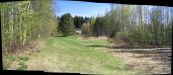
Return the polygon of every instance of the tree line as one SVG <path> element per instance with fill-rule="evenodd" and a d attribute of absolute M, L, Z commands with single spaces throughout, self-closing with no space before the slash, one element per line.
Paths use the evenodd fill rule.
<path fill-rule="evenodd" d="M 96 18 L 96 22 L 95 27 L 94 31 L 96 36 L 100 36 L 105 35 L 111 37 L 111 38 L 121 36 L 121 39 L 125 40 L 132 43 L 137 43 L 137 45 L 142 46 L 156 46 L 160 47 L 165 46 L 171 46 L 172 44 L 172 35 L 173 17 L 173 13 L 171 12 L 172 8 L 168 7 L 158 7 L 160 6 L 154 7 L 153 5 L 152 9 L 146 9 L 149 7 L 145 6 L 137 6 L 125 5 L 121 5 L 118 7 L 114 5 L 114 7 L 112 4 L 112 7 L 110 11 L 106 13 L 106 15 L 100 18 Z M 98 21 L 100 22 L 97 23 L 97 20 Z M 100 26 L 97 26 L 98 25 Z"/>
<path fill-rule="evenodd" d="M 6 52 L 9 51 L 14 51 L 18 48 L 24 46 L 30 42 L 32 40 L 34 40 L 43 39 L 52 34 L 57 31 L 56 30 L 57 20 L 52 9 L 51 8 L 52 0 L 33 0 L 29 1 L 22 1 L 6 2 L 0 3 L 1 15 L 1 22 L 2 40 L 2 50 Z"/>
<path fill-rule="evenodd" d="M 1 14 L 1 21 L 2 43 L 2 50 L 6 52 L 9 51 L 14 51 L 18 48 L 26 45 L 31 41 L 48 38 L 46 37 L 53 35 L 61 34 L 64 36 L 68 36 L 73 35 L 75 34 L 75 30 L 80 30 L 82 31 L 82 35 L 87 36 L 93 36 L 97 37 L 102 36 L 106 36 L 114 40 L 118 39 L 119 38 L 130 43 L 136 44 L 140 46 L 156 46 L 160 47 L 167 46 L 171 46 L 172 44 L 172 37 L 173 15 L 173 9 L 170 7 L 152 6 L 130 5 L 118 5 L 112 4 L 110 10 L 106 12 L 104 16 L 91 17 L 87 17 L 77 16 L 72 17 L 70 13 L 65 14 L 60 17 L 56 17 L 53 11 L 51 6 L 52 4 L 52 0 L 43 0 L 39 1 L 37 0 L 34 0 L 30 1 L 25 1 L 5 2 L 0 4 Z"/>
<path fill-rule="evenodd" d="M 155 6 L 151 6 L 131 5 L 118 5 L 112 4 L 111 6 L 111 10 L 107 11 L 104 16 L 90 17 L 89 17 L 87 21 L 84 22 L 82 17 L 71 17 L 71 19 L 74 19 L 73 24 L 72 22 L 71 26 L 76 26 L 74 27 L 73 28 L 74 31 L 76 27 L 77 28 L 82 29 L 82 33 L 85 35 L 90 36 L 95 36 L 97 37 L 102 36 L 106 36 L 110 38 L 115 40 L 117 39 L 121 39 L 130 43 L 135 44 L 139 46 L 145 47 L 146 46 L 152 46 L 156 47 L 171 46 L 172 44 L 172 36 L 173 16 L 173 9 L 170 7 Z M 63 26 L 61 22 L 59 25 L 59 26 Z M 64 14 L 63 16 L 60 18 L 63 18 Z M 60 20 L 60 21 L 64 22 L 61 20 Z M 66 28 L 69 29 L 71 28 Z"/>
<path fill-rule="evenodd" d="M 62 36 L 69 36 L 75 34 L 75 30 L 79 30 L 82 29 L 83 24 L 88 22 L 89 21 L 89 17 L 76 16 L 72 17 L 73 16 L 69 13 L 66 13 L 61 16 L 62 17 L 57 17 L 57 19 L 59 22 L 57 26 L 57 31 L 58 29 L 59 34 L 62 34 Z"/>

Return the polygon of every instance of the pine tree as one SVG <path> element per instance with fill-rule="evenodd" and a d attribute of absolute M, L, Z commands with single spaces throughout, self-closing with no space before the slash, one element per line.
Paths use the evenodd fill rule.
<path fill-rule="evenodd" d="M 63 36 L 66 36 L 73 35 L 75 31 L 75 27 L 74 24 L 73 19 L 70 13 L 65 13 L 67 14 L 62 15 L 60 19 L 60 22 L 59 27 L 58 27 L 61 32 L 62 32 Z"/>

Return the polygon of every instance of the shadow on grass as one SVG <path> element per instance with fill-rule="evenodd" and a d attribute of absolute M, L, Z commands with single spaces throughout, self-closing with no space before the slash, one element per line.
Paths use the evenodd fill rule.
<path fill-rule="evenodd" d="M 139 55 L 137 56 L 132 56 L 135 58 L 151 58 L 153 60 L 162 61 L 166 61 L 170 62 L 172 57 L 172 50 L 166 50 L 168 51 L 160 50 L 153 50 L 155 51 L 151 50 L 152 51 L 148 50 L 132 50 L 135 49 L 146 49 L 157 48 L 155 47 L 116 47 L 112 46 L 100 45 L 87 45 L 85 46 L 93 47 L 102 48 L 113 49 L 115 50 L 109 52 L 125 53 L 131 53 Z M 125 49 L 127 50 L 122 50 L 116 51 L 116 49 Z"/>
<path fill-rule="evenodd" d="M 66 37 L 68 36 L 60 35 L 52 35 L 52 37 Z"/>
<path fill-rule="evenodd" d="M 159 48 L 161 50 L 166 50 L 164 49 L 171 50 L 172 48 L 172 46 L 136 46 L 132 44 L 133 45 L 126 44 L 128 45 L 124 44 L 126 45 L 116 46 L 112 47 L 115 49 L 146 49 Z"/>
<path fill-rule="evenodd" d="M 103 47 L 113 49 L 146 49 L 157 48 L 159 47 L 139 47 L 127 46 L 118 46 L 120 47 L 112 46 L 100 45 L 87 45 L 85 46 L 94 47 Z"/>
<path fill-rule="evenodd" d="M 113 49 L 113 47 L 111 46 L 99 45 L 87 45 L 85 46 L 93 47 L 97 47 L 106 48 Z"/>
<path fill-rule="evenodd" d="M 172 56 L 172 50 L 166 51 L 157 50 L 153 51 L 147 51 L 143 50 L 137 51 L 124 51 L 126 50 L 120 51 L 115 51 L 117 50 L 111 52 L 124 53 L 131 53 L 135 55 L 132 57 L 136 58 L 140 58 L 138 59 L 143 58 L 151 58 L 152 60 L 161 61 L 166 62 L 164 61 L 171 62 Z"/>

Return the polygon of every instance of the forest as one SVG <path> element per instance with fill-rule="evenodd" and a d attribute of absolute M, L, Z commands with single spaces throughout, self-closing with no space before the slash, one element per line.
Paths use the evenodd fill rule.
<path fill-rule="evenodd" d="M 2 39 L 2 50 L 6 52 L 7 51 L 14 51 L 19 47 L 26 45 L 28 42 L 32 40 L 43 39 L 53 34 L 53 31 L 56 31 L 55 28 L 57 24 L 56 23 L 57 21 L 55 16 L 54 15 L 52 10 L 50 9 L 51 1 L 47 0 L 40 1 L 36 0 L 34 1 L 21 1 L 11 2 L 1 3 L 1 21 Z"/>
<path fill-rule="evenodd" d="M 115 4 L 110 4 L 110 10 L 108 10 L 102 15 L 88 17 L 80 16 L 72 16 L 71 13 L 66 13 L 61 16 L 56 16 L 54 11 L 52 8 L 53 0 L 32 0 L 30 1 L 24 1 L 4 2 L 0 3 L 1 15 L 1 27 L 2 45 L 3 65 L 3 69 L 28 70 L 37 70 L 68 72 L 93 73 L 113 74 L 117 73 L 119 75 L 124 74 L 124 72 L 131 74 L 146 73 L 150 73 L 150 69 L 144 70 L 136 70 L 131 71 L 127 70 L 124 71 L 126 64 L 122 64 L 122 60 L 128 60 L 124 58 L 121 53 L 119 57 L 115 55 L 115 57 L 105 52 L 116 48 L 116 47 L 125 48 L 131 47 L 140 48 L 172 48 L 172 37 L 173 15 L 173 7 L 157 6 L 137 5 Z M 38 64 L 43 62 L 45 63 L 38 66 Z M 77 34 L 77 31 L 82 32 Z M 120 64 L 120 66 L 115 64 L 115 63 Z M 92 66 L 93 70 L 89 68 Z M 169 73 L 172 71 L 165 71 Z M 100 48 L 94 48 L 98 46 Z M 51 66 L 52 63 L 55 66 Z M 28 52 L 30 54 L 25 54 Z M 144 58 L 140 60 L 145 60 Z M 15 64 L 11 66 L 10 64 Z M 170 68 L 169 63 L 168 68 Z M 43 67 L 47 65 L 47 67 Z M 100 49 L 101 51 L 97 50 Z M 94 38 L 94 40 L 91 39 Z M 39 46 L 39 48 L 36 47 Z M 45 56 L 45 58 L 42 57 Z M 65 65 L 62 64 L 65 63 Z"/>
<path fill-rule="evenodd" d="M 71 33 L 75 31 L 67 31 L 70 30 L 81 29 L 83 35 L 88 36 L 95 36 L 97 37 L 102 36 L 106 36 L 115 40 L 118 39 L 120 39 L 129 43 L 144 47 L 147 46 L 157 47 L 172 46 L 172 26 L 173 22 L 172 21 L 173 17 L 169 15 L 172 15 L 171 10 L 171 8 L 167 7 L 166 8 L 162 7 L 153 7 L 151 10 L 145 8 L 147 7 L 143 6 L 138 6 L 122 5 L 118 7 L 117 7 L 113 5 L 112 4 L 111 11 L 107 11 L 105 14 L 105 16 L 101 16 L 88 18 L 85 17 L 75 16 L 73 19 L 70 15 L 70 13 L 65 14 L 60 18 L 58 18 L 60 22 L 59 25 L 59 29 L 63 31 L 62 33 L 65 34 Z M 63 18 L 67 17 L 69 19 L 68 23 L 63 21 L 67 21 L 67 20 Z M 71 29 L 69 26 L 66 27 L 66 25 L 67 25 L 71 25 Z M 75 25 L 75 27 L 72 26 Z M 75 20 L 73 21 L 70 20 Z M 67 30 L 66 32 L 64 31 Z"/>

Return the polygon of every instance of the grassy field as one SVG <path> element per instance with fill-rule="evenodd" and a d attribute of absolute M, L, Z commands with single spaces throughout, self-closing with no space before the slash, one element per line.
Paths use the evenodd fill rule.
<path fill-rule="evenodd" d="M 105 40 L 101 40 L 97 39 L 93 40 L 87 40 L 79 39 L 78 36 L 71 36 L 67 37 L 50 37 L 45 41 L 46 43 L 46 45 L 42 48 L 40 50 L 36 50 L 30 54 L 26 54 L 11 56 L 4 58 L 7 61 L 3 61 L 7 68 L 6 69 L 28 70 L 43 70 L 49 72 L 68 72 L 90 74 L 113 74 L 122 75 L 137 74 L 137 72 L 127 69 L 127 67 L 124 63 L 124 59 L 123 59 L 119 57 L 113 56 L 109 53 L 104 51 L 104 48 L 102 47 L 92 47 L 92 45 L 103 46 L 112 46 L 110 45 L 112 44 Z M 12 65 L 7 65 L 7 64 L 11 64 Z"/>

